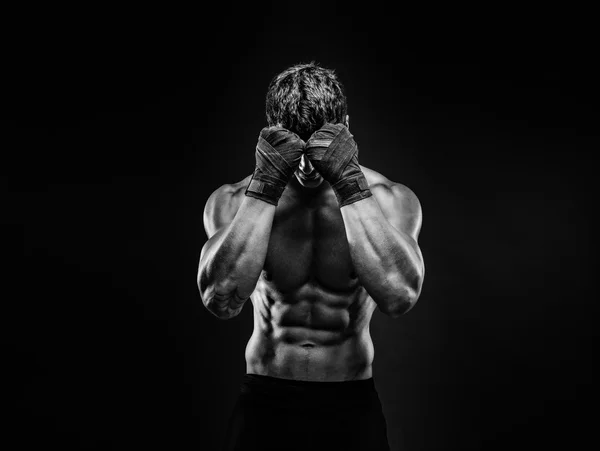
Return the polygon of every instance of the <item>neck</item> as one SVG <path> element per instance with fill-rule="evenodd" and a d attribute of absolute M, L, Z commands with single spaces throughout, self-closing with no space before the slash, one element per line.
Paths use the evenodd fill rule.
<path fill-rule="evenodd" d="M 302 184 L 298 179 L 298 178 L 295 174 L 291 179 L 288 185 L 293 194 L 305 198 L 309 198 L 314 197 L 319 194 L 326 190 L 329 185 L 323 178 L 321 183 L 316 186 L 307 186 Z"/>

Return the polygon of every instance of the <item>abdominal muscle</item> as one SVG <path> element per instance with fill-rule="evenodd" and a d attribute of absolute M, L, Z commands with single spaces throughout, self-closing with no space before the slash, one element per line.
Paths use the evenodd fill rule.
<path fill-rule="evenodd" d="M 315 284 L 307 283 L 293 293 L 282 295 L 261 278 L 252 297 L 254 313 L 254 331 L 246 347 L 247 373 L 288 379 L 312 381 L 339 381 L 367 379 L 372 377 L 372 366 L 374 350 L 369 330 L 369 324 L 375 305 L 364 289 L 358 286 L 352 291 L 341 294 L 322 289 Z"/>

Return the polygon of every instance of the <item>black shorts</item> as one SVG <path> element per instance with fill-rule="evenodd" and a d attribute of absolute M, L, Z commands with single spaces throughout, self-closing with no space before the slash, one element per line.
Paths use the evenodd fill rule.
<path fill-rule="evenodd" d="M 226 435 L 223 451 L 268 450 L 306 450 L 315 451 L 352 450 L 389 451 L 386 423 L 373 379 L 338 382 L 322 382 L 300 381 L 250 374 L 245 374 L 242 384 L 241 391 L 231 416 Z"/>

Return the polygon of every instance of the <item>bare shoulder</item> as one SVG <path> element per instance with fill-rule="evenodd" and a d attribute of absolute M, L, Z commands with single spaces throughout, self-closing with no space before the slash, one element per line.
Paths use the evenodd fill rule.
<path fill-rule="evenodd" d="M 389 180 L 388 178 L 374 170 L 365 167 L 361 165 L 361 168 L 369 185 L 370 189 L 388 220 L 398 228 L 403 229 L 408 233 L 414 236 L 418 235 L 421 226 L 422 216 L 422 211 L 420 202 L 417 196 L 410 188 L 403 184 Z"/>
<path fill-rule="evenodd" d="M 403 204 L 416 206 L 420 206 L 420 203 L 415 193 L 410 188 L 403 184 L 389 180 L 388 178 L 374 170 L 373 170 L 361 165 L 360 167 L 363 172 L 371 190 L 377 192 L 377 195 L 381 196 L 390 195 L 401 200 Z"/>
<path fill-rule="evenodd" d="M 204 208 L 204 212 L 203 219 L 205 230 L 209 238 L 217 232 L 222 227 L 231 223 L 239 208 L 246 188 L 251 178 L 251 174 L 241 181 L 230 184 L 225 184 L 216 189 L 209 197 Z"/>

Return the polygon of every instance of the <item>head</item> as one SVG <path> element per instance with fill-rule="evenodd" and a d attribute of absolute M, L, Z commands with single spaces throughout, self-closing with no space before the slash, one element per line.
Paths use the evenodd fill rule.
<path fill-rule="evenodd" d="M 305 64 L 300 64 L 290 67 L 274 77 L 269 86 L 266 98 L 266 115 L 269 126 L 280 125 L 295 133 L 306 142 L 312 134 L 326 123 L 343 123 L 349 127 L 349 118 L 347 114 L 347 103 L 343 87 L 333 70 L 324 68 L 312 62 Z M 303 156 L 299 169 L 296 173 L 299 182 L 305 186 L 316 186 L 322 182 L 322 177 L 316 173 L 309 160 Z"/>

